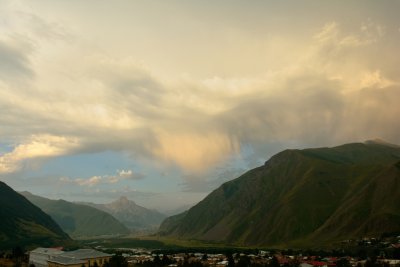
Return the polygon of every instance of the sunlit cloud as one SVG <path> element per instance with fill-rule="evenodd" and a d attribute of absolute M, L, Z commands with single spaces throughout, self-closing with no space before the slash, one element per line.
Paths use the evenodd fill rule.
<path fill-rule="evenodd" d="M 334 22 L 327 23 L 322 29 L 321 31 L 314 35 L 315 40 L 321 44 L 328 45 L 326 44 L 332 45 L 338 48 L 355 47 L 365 46 L 376 42 L 384 36 L 385 32 L 384 27 L 369 20 L 367 22 L 363 23 L 358 32 L 348 33 L 343 33 L 342 29 L 338 23 Z"/>
<path fill-rule="evenodd" d="M 240 148 L 238 142 L 229 138 L 229 137 L 221 134 L 204 132 L 202 133 L 168 133 L 162 132 L 157 135 L 159 144 L 153 151 L 154 155 L 162 160 L 169 161 L 177 165 L 187 171 L 199 172 L 210 168 L 216 164 L 221 163 L 233 154 L 238 153 Z"/>
<path fill-rule="evenodd" d="M 3 104 L 14 107 L 9 114 L 0 116 L 0 120 L 9 125 L 11 120 L 21 120 L 21 114 L 25 114 L 31 123 L 26 125 L 17 124 L 9 129 L 20 136 L 24 132 L 38 131 L 42 135 L 56 136 L 61 132 L 66 132 L 73 137 L 75 148 L 81 152 L 116 150 L 132 152 L 137 157 L 146 157 L 179 167 L 183 172 L 195 174 L 206 171 L 240 154 L 242 144 L 256 145 L 261 142 L 292 140 L 301 140 L 305 143 L 323 144 L 328 139 L 326 135 L 330 132 L 332 142 L 343 142 L 359 136 L 367 127 L 354 128 L 352 137 L 338 129 L 346 129 L 351 117 L 346 113 L 352 110 L 358 114 L 369 114 L 369 120 L 374 120 L 375 116 L 364 110 L 356 110 L 353 103 L 356 99 L 360 101 L 359 91 L 365 88 L 387 89 L 397 83 L 386 77 L 383 69 L 370 69 L 367 65 L 353 70 L 353 62 L 358 62 L 358 55 L 349 56 L 349 52 L 364 49 L 367 54 L 370 46 L 374 46 L 385 33 L 383 27 L 369 21 L 357 31 L 345 32 L 337 22 L 326 23 L 309 40 L 309 44 L 305 54 L 292 59 L 294 64 L 259 76 L 246 78 L 223 78 L 216 76 L 207 79 L 177 78 L 175 82 L 165 82 L 131 60 L 127 59 L 120 60 L 94 52 L 87 54 L 67 79 L 56 72 L 57 81 L 47 79 L 37 70 L 37 81 L 29 88 L 13 91 L 11 87 L 4 85 L 1 91 Z M 16 162 L 42 157 L 41 153 L 22 157 L 18 151 L 24 148 L 29 140 L 16 145 L 15 152 L 2 156 L 2 171 L 12 172 L 18 169 Z M 49 153 L 50 148 L 42 146 L 43 156 L 54 157 L 74 152 L 70 149 L 58 149 Z M 65 64 L 72 67 L 81 55 L 79 49 L 70 55 L 70 60 L 66 60 Z M 45 65 L 47 73 L 54 72 Z M 94 179 L 90 184 L 94 184 L 99 179 Z M 382 108 L 388 108 L 387 104 L 382 104 Z"/>
<path fill-rule="evenodd" d="M 82 186 L 94 187 L 94 186 L 102 184 L 115 184 L 120 182 L 124 180 L 139 180 L 144 178 L 145 176 L 143 174 L 139 173 L 135 173 L 131 170 L 117 170 L 115 175 L 102 175 L 100 176 L 98 175 L 87 178 L 77 178 L 73 179 L 68 177 L 61 177 L 59 178 L 59 182 L 66 184 L 68 184 Z"/>
<path fill-rule="evenodd" d="M 36 136 L 32 136 L 27 142 L 18 145 L 10 152 L 0 155 L 0 173 L 11 173 L 16 171 L 24 167 L 24 163 L 28 163 L 31 167 L 38 163 L 37 161 L 44 160 L 53 157 L 65 155 L 70 153 L 80 145 L 77 140 L 73 138 L 64 137 L 60 136 L 42 135 L 38 135 Z"/>
<path fill-rule="evenodd" d="M 383 76 L 380 70 L 376 70 L 372 72 L 368 72 L 363 75 L 361 82 L 361 87 L 364 88 L 379 88 L 377 89 L 386 88 L 395 85 L 396 83 L 388 79 Z"/>

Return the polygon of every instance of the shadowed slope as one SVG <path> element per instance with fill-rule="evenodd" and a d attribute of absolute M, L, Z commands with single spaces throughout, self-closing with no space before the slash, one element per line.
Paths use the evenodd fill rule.
<path fill-rule="evenodd" d="M 370 142 L 366 144 L 358 143 L 331 148 L 296 150 L 286 150 L 274 156 L 262 166 L 248 172 L 240 177 L 221 186 L 185 214 L 166 221 L 160 226 L 160 233 L 169 236 L 189 239 L 212 240 L 243 245 L 305 246 L 324 245 L 334 241 L 350 238 L 379 235 L 385 232 L 400 231 L 400 215 L 399 198 L 400 192 L 399 187 L 400 173 L 399 169 L 400 151 L 399 147 Z"/>
<path fill-rule="evenodd" d="M 65 242 L 71 241 L 68 235 L 62 231 L 60 227 L 54 222 L 50 216 L 44 213 L 41 209 L 34 205 L 25 198 L 16 192 L 4 183 L 0 181 L 0 248 L 10 248 L 17 245 L 22 246 L 59 246 L 65 244 Z"/>
<path fill-rule="evenodd" d="M 125 235 L 131 233 L 123 224 L 109 214 L 100 210 L 84 205 L 68 202 L 64 200 L 53 200 L 37 196 L 34 195 L 28 192 L 22 192 L 21 194 L 48 214 L 61 226 L 63 230 L 75 238 L 83 238 L 110 235 L 108 236 Z"/>

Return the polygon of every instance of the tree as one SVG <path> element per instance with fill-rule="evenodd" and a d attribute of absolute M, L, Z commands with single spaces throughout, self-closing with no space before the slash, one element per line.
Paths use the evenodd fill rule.
<path fill-rule="evenodd" d="M 17 246 L 13 248 L 12 251 L 12 258 L 15 259 L 19 259 L 23 258 L 24 254 L 24 250 L 19 246 Z"/>
<path fill-rule="evenodd" d="M 250 266 L 250 258 L 246 255 L 242 256 L 241 256 L 236 266 L 241 267 L 246 267 Z"/>
<path fill-rule="evenodd" d="M 400 259 L 400 248 L 395 248 L 393 252 L 393 258 L 396 259 Z"/>
<path fill-rule="evenodd" d="M 276 256 L 273 256 L 269 263 L 269 267 L 280 267 L 280 264 Z"/>
<path fill-rule="evenodd" d="M 22 262 L 24 259 L 25 254 L 23 249 L 19 246 L 17 246 L 12 249 L 12 251 L 11 256 L 15 263 L 14 262 L 14 267 L 18 267 L 22 266 Z"/>
<path fill-rule="evenodd" d="M 110 259 L 109 263 L 109 267 L 128 267 L 128 264 L 125 258 L 121 255 L 115 254 L 117 255 L 112 256 Z"/>
<path fill-rule="evenodd" d="M 172 263 L 171 259 L 165 254 L 164 254 L 161 261 L 162 266 L 166 266 Z"/>
<path fill-rule="evenodd" d="M 351 265 L 348 259 L 346 258 L 340 258 L 336 263 L 337 267 L 351 267 Z"/>
<path fill-rule="evenodd" d="M 235 266 L 235 262 L 233 257 L 231 253 L 229 253 L 225 256 L 227 256 L 228 266 L 229 267 L 233 267 Z"/>
<path fill-rule="evenodd" d="M 154 266 L 161 266 L 161 260 L 158 254 L 154 257 L 153 262 Z"/>

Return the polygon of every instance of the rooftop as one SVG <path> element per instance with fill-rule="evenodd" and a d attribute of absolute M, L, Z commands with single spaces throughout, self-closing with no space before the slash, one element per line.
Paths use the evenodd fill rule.
<path fill-rule="evenodd" d="M 63 257 L 67 257 L 79 259 L 81 260 L 84 259 L 104 257 L 110 257 L 113 255 L 90 249 L 79 249 L 74 251 L 64 252 L 62 255 Z"/>
<path fill-rule="evenodd" d="M 79 259 L 78 259 L 71 257 L 66 257 L 62 255 L 58 256 L 55 256 L 48 260 L 48 262 L 52 262 L 64 265 L 79 264 L 85 264 L 86 262 L 86 261 Z"/>
<path fill-rule="evenodd" d="M 46 248 L 40 247 L 31 251 L 31 253 L 35 253 L 51 255 L 58 255 L 63 253 L 65 252 L 58 248 Z"/>

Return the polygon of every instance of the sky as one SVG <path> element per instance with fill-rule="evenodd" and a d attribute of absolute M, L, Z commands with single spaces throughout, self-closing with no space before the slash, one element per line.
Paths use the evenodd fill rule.
<path fill-rule="evenodd" d="M 378 138 L 400 145 L 400 52 L 400 1 L 388 0 L 343 1 L 289 0 L 276 1 L 202 0 L 144 0 L 126 1 L 86 0 L 1 0 L 0 5 L 0 179 L 18 191 L 28 191 L 48 198 L 107 203 L 125 195 L 140 205 L 165 212 L 183 206 L 195 204 L 220 185 L 263 163 L 279 151 L 312 147 L 326 147 Z"/>

